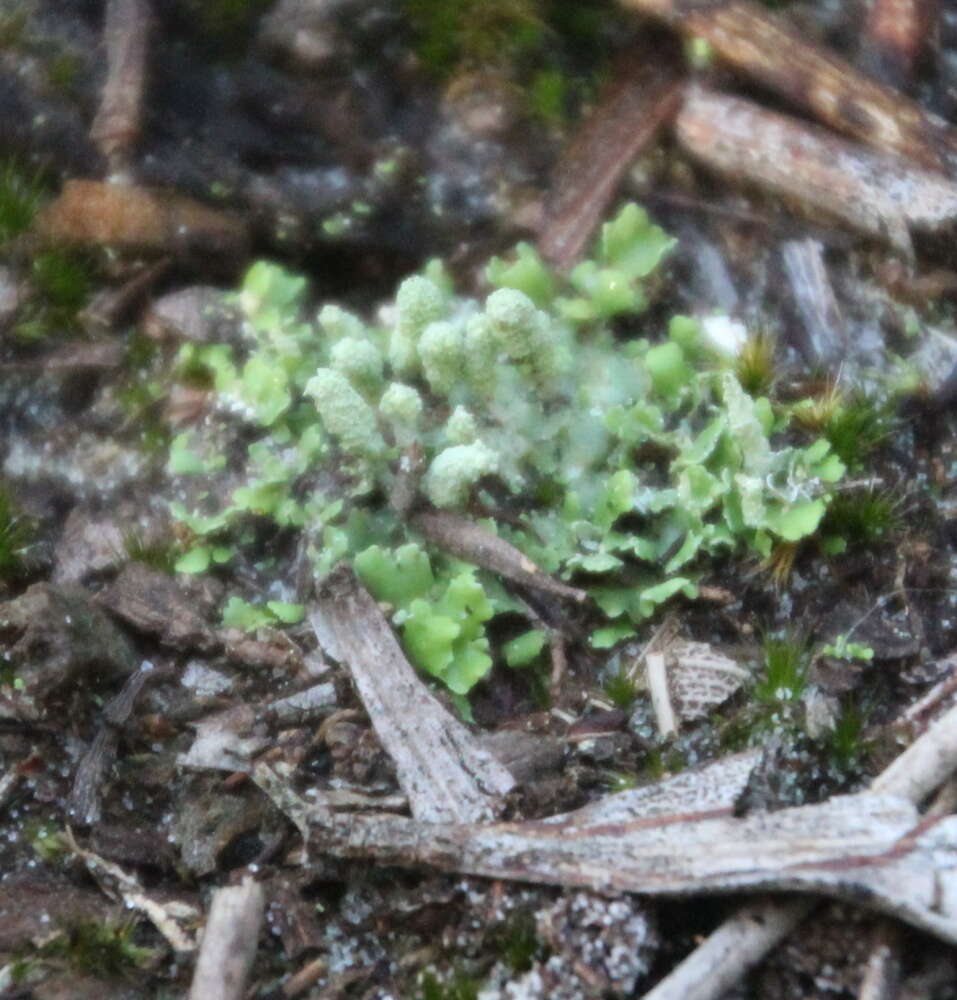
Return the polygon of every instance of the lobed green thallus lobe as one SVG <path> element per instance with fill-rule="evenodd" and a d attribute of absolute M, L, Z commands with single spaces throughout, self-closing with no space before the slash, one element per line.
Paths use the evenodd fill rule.
<path fill-rule="evenodd" d="M 488 624 L 503 612 L 526 614 L 494 575 L 438 551 L 387 504 L 411 448 L 421 454 L 420 502 L 478 518 L 546 571 L 586 589 L 594 604 L 592 646 L 605 649 L 624 639 L 675 593 L 695 597 L 697 580 L 714 554 L 744 550 L 766 557 L 778 541 L 795 542 L 816 532 L 844 467 L 823 438 L 802 446 L 785 439 L 788 412 L 743 389 L 734 372 L 734 359 L 707 338 L 697 320 L 676 315 L 662 332 L 644 321 L 648 290 L 674 243 L 637 205 L 628 205 L 603 228 L 593 255 L 561 279 L 526 244 L 486 267 L 491 293 L 482 299 L 457 295 L 439 262 L 404 280 L 375 318 L 360 317 L 336 305 L 323 306 L 314 322 L 305 319 L 306 280 L 262 261 L 249 269 L 238 298 L 245 317 L 245 351 L 220 345 L 184 347 L 183 364 L 209 368 L 222 414 L 244 431 L 236 483 L 223 504 L 215 487 L 227 460 L 205 433 L 187 432 L 172 442 L 170 469 L 210 488 L 173 508 L 196 538 L 179 568 L 198 572 L 247 550 L 256 559 L 254 523 L 303 538 L 318 575 L 347 559 L 377 600 L 388 604 L 410 659 L 459 695 L 466 695 L 493 666 Z M 227 606 L 226 623 L 249 626 L 296 618 L 297 606 L 281 599 L 256 608 L 235 596 Z M 544 646 L 541 632 L 529 627 L 501 652 L 512 667 L 536 660 Z"/>

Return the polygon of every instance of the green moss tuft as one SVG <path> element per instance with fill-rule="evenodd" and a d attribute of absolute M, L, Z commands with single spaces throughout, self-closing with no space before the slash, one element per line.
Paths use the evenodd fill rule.
<path fill-rule="evenodd" d="M 742 387 L 751 395 L 755 397 L 769 395 L 775 379 L 775 346 L 773 338 L 766 333 L 759 333 L 748 338 L 743 345 L 735 360 L 735 374 Z"/>
<path fill-rule="evenodd" d="M 0 483 L 0 586 L 11 583 L 22 577 L 28 568 L 28 552 L 34 536 L 33 526 L 25 516 L 20 512 L 11 492 Z"/>
<path fill-rule="evenodd" d="M 888 540 L 901 531 L 900 499 L 888 491 L 873 488 L 838 491 L 830 503 L 822 525 L 822 533 L 842 540 L 849 545 L 871 545 Z"/>
<path fill-rule="evenodd" d="M 638 689 L 635 683 L 628 675 L 624 669 L 620 669 L 608 677 L 603 684 L 603 690 L 605 694 L 618 709 L 629 709 L 638 695 Z"/>
<path fill-rule="evenodd" d="M 8 159 L 0 165 L 0 245 L 28 230 L 45 196 L 45 188 L 39 171 L 29 169 L 15 159 Z"/>
<path fill-rule="evenodd" d="M 796 634 L 765 638 L 762 646 L 763 658 L 763 675 L 754 688 L 755 698 L 766 704 L 794 702 L 799 700 L 807 685 L 807 673 L 810 662 L 810 649 L 806 639 Z"/>

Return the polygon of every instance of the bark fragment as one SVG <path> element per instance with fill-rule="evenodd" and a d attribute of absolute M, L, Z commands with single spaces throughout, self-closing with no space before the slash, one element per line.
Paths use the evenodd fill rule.
<path fill-rule="evenodd" d="M 338 567 L 320 584 L 318 611 L 311 618 L 318 638 L 331 631 L 339 657 L 349 670 L 381 743 L 395 762 L 399 782 L 408 797 L 412 814 L 419 821 L 429 824 L 452 820 L 464 823 L 487 821 L 499 813 L 504 795 L 515 785 L 510 773 L 432 695 L 409 664 L 380 608 L 347 567 Z"/>
<path fill-rule="evenodd" d="M 606 212 L 608 204 L 622 178 L 638 154 L 652 142 L 661 127 L 674 115 L 680 102 L 682 72 L 677 55 L 670 46 L 650 58 L 645 45 L 627 52 L 611 85 L 587 119 L 557 165 L 546 209 L 545 225 L 538 241 L 539 252 L 560 270 L 569 270 L 577 261 Z"/>
<path fill-rule="evenodd" d="M 910 254 L 909 227 L 936 230 L 957 217 L 957 186 L 940 175 L 915 168 L 898 157 L 872 152 L 791 118 L 762 109 L 754 103 L 692 86 L 677 120 L 678 139 L 690 153 L 715 170 L 736 179 L 744 179 L 798 203 L 802 208 L 828 213 L 875 239 L 885 240 L 903 252 Z"/>
<path fill-rule="evenodd" d="M 799 106 L 805 107 L 829 125 L 880 149 L 896 152 L 928 169 L 943 170 L 957 163 L 957 133 L 942 120 L 923 111 L 919 106 L 861 73 L 840 58 L 808 42 L 787 25 L 748 0 L 720 0 L 702 5 L 681 0 L 620 0 L 627 7 L 656 16 L 690 34 L 705 38 L 721 58 Z"/>
<path fill-rule="evenodd" d="M 147 55 L 151 14 L 148 0 L 108 0 L 104 28 L 107 58 L 107 77 L 98 111 L 91 128 L 91 139 L 109 163 L 111 172 L 125 169 L 134 150 L 141 131 Z"/>

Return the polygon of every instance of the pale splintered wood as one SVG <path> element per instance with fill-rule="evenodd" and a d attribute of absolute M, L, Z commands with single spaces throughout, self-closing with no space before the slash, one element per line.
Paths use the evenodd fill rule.
<path fill-rule="evenodd" d="M 327 650 L 348 668 L 376 733 L 395 764 L 399 783 L 408 799 L 413 818 L 424 823 L 489 821 L 499 815 L 503 798 L 516 783 L 507 769 L 479 744 L 474 735 L 439 702 L 410 665 L 380 608 L 348 568 L 339 566 L 320 585 L 318 607 L 311 620 L 320 643 L 331 635 L 336 649 Z"/>
<path fill-rule="evenodd" d="M 237 1000 L 244 996 L 249 973 L 256 953 L 265 903 L 264 893 L 261 884 L 248 876 L 238 885 L 218 888 L 213 895 L 188 1000 Z"/>

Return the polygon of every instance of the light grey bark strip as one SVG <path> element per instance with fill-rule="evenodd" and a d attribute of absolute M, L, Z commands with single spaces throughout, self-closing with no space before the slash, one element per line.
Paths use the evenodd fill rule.
<path fill-rule="evenodd" d="M 786 902 L 768 898 L 743 907 L 721 925 L 672 973 L 644 995 L 644 1000 L 711 1000 L 722 996 L 734 986 L 745 972 L 754 966 L 818 905 L 815 899 L 799 898 Z"/>
<path fill-rule="evenodd" d="M 650 992 L 644 1000 L 681 1000 L 688 995 L 697 1000 L 717 1000 L 773 947 L 801 922 L 810 910 L 801 910 L 796 903 L 782 903 L 771 900 L 765 918 L 781 931 L 770 935 L 761 924 L 750 925 L 746 919 L 740 923 L 743 933 L 735 934 L 737 915 L 722 925 Z M 892 792 L 906 796 L 911 802 L 919 802 L 957 769 L 957 708 L 953 708 L 937 720 L 924 735 L 894 761 L 872 784 L 872 791 Z M 724 943 L 729 936 L 735 937 L 737 947 L 729 950 Z M 715 984 L 715 989 L 702 991 L 699 985 L 703 980 Z M 733 926 L 725 933 L 728 924 Z"/>
<path fill-rule="evenodd" d="M 498 817 L 503 799 L 515 783 L 509 771 L 482 747 L 465 726 L 440 704 L 411 667 L 380 608 L 348 568 L 339 566 L 320 584 L 318 609 L 311 620 L 318 639 L 331 632 L 335 651 L 330 650 L 349 670 L 380 742 L 395 762 L 399 782 L 408 799 L 414 819 L 422 823 L 483 823 Z"/>
<path fill-rule="evenodd" d="M 218 888 L 213 895 L 188 1000 L 237 1000 L 244 996 L 248 977 L 256 953 L 265 903 L 262 884 L 247 876 L 239 885 Z"/>

